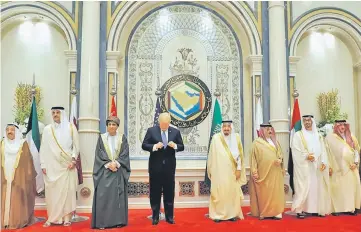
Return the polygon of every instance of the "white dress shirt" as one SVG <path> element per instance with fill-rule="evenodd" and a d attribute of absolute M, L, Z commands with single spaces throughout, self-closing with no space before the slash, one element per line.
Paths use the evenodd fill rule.
<path fill-rule="evenodd" d="M 168 129 L 164 131 L 168 142 L 170 142 L 168 139 L 168 130 L 170 129 Z M 157 151 L 159 149 L 156 148 L 156 144 L 154 144 L 153 147 L 153 151 Z M 160 149 L 164 149 L 162 148 L 167 147 L 167 144 L 163 144 L 163 147 Z M 176 143 L 174 149 L 177 150 L 177 145 Z M 162 136 L 163 131 L 161 129 L 160 132 Z"/>
<path fill-rule="evenodd" d="M 116 146 L 117 146 L 116 142 L 118 139 L 118 132 L 116 135 L 112 136 L 108 134 L 107 138 L 108 144 L 108 145 L 110 149 L 112 160 L 114 160 L 117 166 L 118 169 L 121 166 L 119 162 L 113 159 L 116 154 L 115 155 L 116 150 Z M 108 163 L 103 166 L 108 169 L 110 164 L 113 162 L 108 162 Z"/>

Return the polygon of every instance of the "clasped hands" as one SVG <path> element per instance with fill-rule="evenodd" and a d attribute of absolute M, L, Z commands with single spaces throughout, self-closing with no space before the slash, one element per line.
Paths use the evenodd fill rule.
<path fill-rule="evenodd" d="M 172 141 L 170 141 L 167 145 L 174 149 L 175 149 L 176 144 Z M 156 145 L 156 148 L 159 149 L 163 148 L 164 146 L 162 142 L 158 142 Z"/>
<path fill-rule="evenodd" d="M 114 161 L 110 162 L 109 161 L 107 168 L 108 166 L 108 170 L 109 168 L 112 172 L 116 172 L 118 170 L 118 166 L 116 162 Z"/>

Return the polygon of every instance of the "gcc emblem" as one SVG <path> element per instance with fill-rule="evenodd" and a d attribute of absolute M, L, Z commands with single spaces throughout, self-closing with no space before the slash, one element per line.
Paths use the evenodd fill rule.
<path fill-rule="evenodd" d="M 192 127 L 197 125 L 201 123 L 209 114 L 212 103 L 212 97 L 209 90 L 204 82 L 198 78 L 194 76 L 185 74 L 181 74 L 171 78 L 163 85 L 161 89 L 162 95 L 160 96 L 162 112 L 167 111 L 171 114 L 172 120 L 172 124 L 178 127 L 183 128 Z"/>

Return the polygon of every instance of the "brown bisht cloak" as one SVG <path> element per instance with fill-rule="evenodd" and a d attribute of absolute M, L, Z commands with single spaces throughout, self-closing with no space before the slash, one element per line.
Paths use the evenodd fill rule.
<path fill-rule="evenodd" d="M 274 161 L 277 159 L 283 159 L 282 149 L 278 143 L 277 149 L 261 138 L 258 138 L 253 142 L 250 157 L 250 167 L 251 175 L 249 183 L 249 187 L 251 207 L 251 215 L 257 217 L 274 217 L 280 214 L 284 211 L 285 203 L 283 163 L 279 166 L 275 166 Z M 252 177 L 252 172 L 258 172 L 259 178 L 256 182 Z"/>
<path fill-rule="evenodd" d="M 94 189 L 94 193 L 92 211 L 92 217 L 91 228 L 109 228 L 126 225 L 128 224 L 128 181 L 130 174 L 129 146 L 126 137 L 123 135 L 119 135 L 119 140 L 117 145 L 116 154 L 114 158 L 121 165 L 117 171 L 118 172 L 113 172 L 103 166 L 112 161 L 110 150 L 105 136 L 104 134 L 99 137 L 95 152 L 95 159 L 93 173 Z"/>
<path fill-rule="evenodd" d="M 34 216 L 34 211 L 36 192 L 36 176 L 37 174 L 34 167 L 32 155 L 31 154 L 27 142 L 24 142 L 20 148 L 16 158 L 14 174 L 11 186 L 9 223 L 8 229 L 17 229 L 33 223 L 35 219 Z M 1 153 L 1 225 L 4 226 L 5 204 L 8 181 L 12 181 L 6 179 L 5 172 L 6 167 L 4 167 L 5 162 L 4 143 L 2 140 L 0 149 Z"/>

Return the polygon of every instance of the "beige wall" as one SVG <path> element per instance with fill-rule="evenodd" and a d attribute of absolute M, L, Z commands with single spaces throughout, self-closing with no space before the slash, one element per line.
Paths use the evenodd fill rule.
<path fill-rule="evenodd" d="M 70 80 L 68 72 L 67 63 L 64 51 L 69 49 L 65 39 L 58 29 L 46 23 L 35 23 L 28 21 L 24 21 L 23 23 L 10 26 L 2 30 L 1 47 L 1 111 L 1 128 L 4 128 L 6 123 L 14 121 L 13 108 L 15 103 L 14 99 L 14 95 L 17 84 L 20 82 L 31 84 L 35 73 L 36 84 L 42 88 L 43 98 L 41 105 L 44 109 L 44 118 L 43 122 L 47 125 L 50 121 L 50 108 L 54 105 L 61 105 L 65 107 L 68 112 L 69 105 L 69 96 Z"/>
<path fill-rule="evenodd" d="M 292 15 L 294 20 L 301 15 L 311 10 L 318 8 L 339 8 L 345 11 L 348 11 L 356 16 L 360 18 L 361 14 L 361 1 L 292 1 Z"/>
<path fill-rule="evenodd" d="M 296 85 L 300 95 L 299 99 L 301 114 L 314 114 L 318 122 L 320 119 L 316 96 L 321 92 L 327 92 L 333 89 L 338 89 L 341 102 L 341 112 L 346 112 L 349 120 L 352 126 L 352 131 L 355 132 L 355 93 L 356 89 L 353 80 L 353 63 L 351 54 L 346 45 L 338 38 L 329 33 L 311 33 L 300 42 L 297 49 L 297 56 L 301 57 L 297 67 L 297 74 Z"/>

